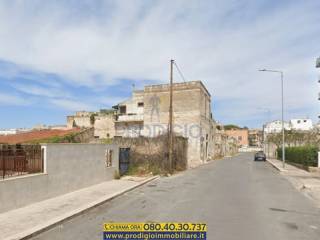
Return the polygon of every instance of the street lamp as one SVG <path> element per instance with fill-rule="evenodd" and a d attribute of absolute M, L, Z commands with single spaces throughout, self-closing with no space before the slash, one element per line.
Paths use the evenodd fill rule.
<path fill-rule="evenodd" d="M 282 112 L 282 158 L 283 168 L 285 168 L 285 138 L 284 121 L 284 103 L 283 84 L 284 86 L 283 81 L 284 75 L 283 71 L 276 70 L 262 69 L 258 71 L 268 72 L 279 73 L 281 77 L 281 90 Z"/>

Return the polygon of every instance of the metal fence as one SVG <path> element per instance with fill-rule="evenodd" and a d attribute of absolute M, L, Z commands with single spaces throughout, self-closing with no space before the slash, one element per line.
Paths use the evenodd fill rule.
<path fill-rule="evenodd" d="M 0 144 L 0 177 L 4 178 L 22 175 L 34 173 L 39 173 L 43 172 L 43 153 L 40 145 L 19 145 L 21 144 L 14 145 Z"/>

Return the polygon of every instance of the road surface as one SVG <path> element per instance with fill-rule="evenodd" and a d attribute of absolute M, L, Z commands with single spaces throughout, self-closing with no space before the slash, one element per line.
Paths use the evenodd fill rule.
<path fill-rule="evenodd" d="M 171 177 L 159 179 L 102 205 L 34 237 L 33 240 L 78 239 L 102 239 L 102 227 L 104 222 L 115 221 L 121 222 L 165 221 L 206 222 L 208 226 L 208 240 L 261 240 L 265 239 L 276 240 L 320 240 L 320 210 L 316 208 L 311 200 L 298 191 L 282 176 L 266 162 L 252 162 L 253 154 L 245 153 L 232 158 L 216 161 Z"/>

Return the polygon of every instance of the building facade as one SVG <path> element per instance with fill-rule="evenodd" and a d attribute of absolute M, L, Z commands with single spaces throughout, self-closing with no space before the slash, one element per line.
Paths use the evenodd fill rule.
<path fill-rule="evenodd" d="M 264 135 L 266 135 L 272 133 L 280 133 L 282 130 L 282 121 L 278 120 L 274 120 L 276 121 L 269 122 L 263 125 L 263 131 Z M 284 123 L 284 128 L 285 130 L 289 130 L 291 129 L 290 124 L 291 123 L 285 122 Z"/>
<path fill-rule="evenodd" d="M 248 129 L 229 129 L 231 130 L 226 130 L 225 132 L 228 136 L 233 138 L 237 140 L 237 143 L 239 147 L 247 147 L 249 144 L 249 133 Z"/>
<path fill-rule="evenodd" d="M 89 112 L 81 111 L 72 116 L 67 116 L 67 124 L 69 128 L 77 127 L 90 128 L 94 128 L 94 134 L 96 138 L 108 138 L 119 137 L 134 138 L 142 136 L 149 137 L 156 137 L 160 135 L 167 134 L 168 130 L 169 118 L 170 84 L 167 84 L 145 86 L 143 90 L 134 90 L 130 98 L 112 107 L 114 109 L 97 112 Z M 201 81 L 189 81 L 191 82 L 177 83 L 173 84 L 173 130 L 175 135 L 184 137 L 188 139 L 187 162 L 189 168 L 194 167 L 207 161 L 221 156 L 230 155 L 236 151 L 234 138 L 229 138 L 224 131 L 223 127 L 219 129 L 220 125 L 213 120 L 211 109 L 211 95 Z"/>
<path fill-rule="evenodd" d="M 211 110 L 211 96 L 201 81 L 190 81 L 192 82 L 178 83 L 173 84 L 173 129 L 175 134 L 188 138 L 188 166 L 193 167 L 209 160 L 214 154 L 214 146 L 213 142 L 214 128 L 214 123 Z M 134 91 L 132 97 L 114 107 L 117 112 L 117 119 L 115 124 L 116 128 L 116 136 L 134 137 L 139 136 L 155 137 L 167 133 L 169 120 L 169 114 L 170 86 L 167 84 L 155 85 L 145 86 L 143 91 Z"/>
<path fill-rule="evenodd" d="M 124 101 L 113 107 L 116 111 L 115 126 L 115 136 L 130 137 L 137 137 L 143 135 L 144 123 L 144 91 L 138 90 L 134 90 L 131 98 L 125 101 Z"/>
<path fill-rule="evenodd" d="M 292 130 L 303 131 L 309 131 L 313 129 L 313 124 L 311 119 L 307 119 L 305 118 L 303 119 L 291 119 L 290 122 L 290 127 Z"/>
<path fill-rule="evenodd" d="M 249 146 L 258 147 L 262 147 L 263 139 L 263 133 L 261 129 L 249 129 L 248 134 Z"/>
<path fill-rule="evenodd" d="M 70 129 L 77 127 L 84 128 L 94 128 L 94 137 L 97 138 L 103 139 L 112 138 L 115 136 L 115 119 L 116 117 L 113 110 L 107 110 L 103 109 L 98 112 L 79 111 L 74 114 L 76 115 L 73 115 L 67 116 L 67 128 Z"/>
<path fill-rule="evenodd" d="M 316 64 L 316 68 L 319 68 L 320 70 L 320 56 L 318 59 L 317 57 Z M 320 73 L 318 76 L 318 83 L 320 83 Z M 318 94 L 318 100 L 320 100 L 320 91 Z M 320 114 L 319 113 L 318 118 L 320 118 Z"/>

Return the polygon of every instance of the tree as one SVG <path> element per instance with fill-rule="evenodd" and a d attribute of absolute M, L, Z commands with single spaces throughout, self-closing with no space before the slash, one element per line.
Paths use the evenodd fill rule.
<path fill-rule="evenodd" d="M 233 124 L 226 124 L 228 125 L 224 125 L 224 129 L 227 130 L 236 129 L 240 129 L 242 128 L 238 126 Z"/>
<path fill-rule="evenodd" d="M 90 115 L 90 124 L 93 126 L 95 122 L 95 117 L 98 115 L 94 113 Z"/>

